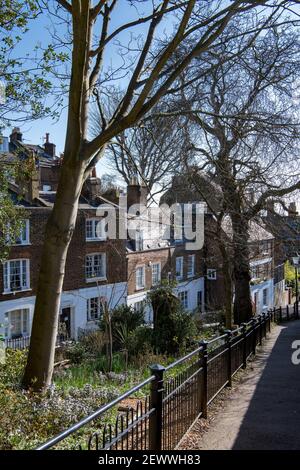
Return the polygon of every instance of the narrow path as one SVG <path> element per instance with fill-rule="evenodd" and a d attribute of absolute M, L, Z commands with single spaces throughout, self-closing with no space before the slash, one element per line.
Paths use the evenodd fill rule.
<path fill-rule="evenodd" d="M 294 340 L 300 340 L 300 321 L 298 320 L 273 328 L 272 333 L 259 351 L 248 372 L 246 372 L 237 388 L 227 397 L 223 407 L 217 413 L 207 432 L 195 439 L 195 430 L 193 434 L 193 449 L 214 450 L 229 449 L 256 450 L 300 450 L 300 365 L 293 365 L 291 360 L 292 350 L 291 345 Z"/>

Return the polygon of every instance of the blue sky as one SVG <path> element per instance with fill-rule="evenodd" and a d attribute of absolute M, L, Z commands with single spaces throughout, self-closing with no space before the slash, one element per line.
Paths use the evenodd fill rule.
<path fill-rule="evenodd" d="M 48 118 L 41 119 L 37 121 L 21 123 L 20 126 L 23 133 L 23 138 L 25 142 L 43 145 L 46 132 L 50 133 L 50 141 L 56 144 L 57 148 L 57 153 L 63 152 L 67 120 L 67 108 L 62 111 L 58 121 Z M 27 52 L 31 53 L 36 44 L 40 44 L 43 47 L 51 42 L 51 36 L 48 31 L 49 19 L 45 15 L 41 15 L 39 19 L 31 22 L 30 27 L 30 31 L 25 35 L 17 53 L 21 51 L 24 56 Z M 136 19 L 137 15 L 144 16 L 148 13 L 152 2 L 141 3 L 138 14 L 135 8 L 131 7 L 129 0 L 119 0 L 119 5 L 116 9 L 116 14 L 112 18 L 110 29 L 112 31 L 125 22 Z M 119 59 L 114 46 L 112 45 L 107 50 L 105 59 L 108 64 L 111 60 L 115 67 L 118 63 Z M 134 28 L 134 34 L 142 34 L 146 32 L 148 23 Z M 98 167 L 98 173 L 105 173 L 109 171 L 104 160 Z M 128 33 L 118 36 L 118 38 L 126 43 L 128 42 Z M 172 22 L 168 21 L 159 29 L 170 28 Z M 12 129 L 6 128 L 5 135 L 9 134 Z"/>

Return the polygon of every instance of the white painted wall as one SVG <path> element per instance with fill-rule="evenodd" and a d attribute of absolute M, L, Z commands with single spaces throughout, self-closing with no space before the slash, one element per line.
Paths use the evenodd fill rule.
<path fill-rule="evenodd" d="M 61 302 L 61 308 L 65 308 L 69 307 L 72 309 L 71 328 L 71 334 L 73 338 L 77 339 L 78 332 L 78 328 L 83 328 L 83 329 L 96 327 L 95 326 L 94 322 L 87 322 L 87 299 L 95 297 L 102 297 L 106 298 L 111 309 L 118 305 L 126 303 L 127 293 L 127 282 L 122 283 L 110 284 L 70 291 L 62 293 Z M 4 335 L 4 329 L 5 313 L 11 311 L 21 309 L 29 309 L 30 319 L 29 321 L 31 329 L 35 302 L 35 296 L 25 298 L 0 302 L 0 332 Z"/>
<path fill-rule="evenodd" d="M 180 292 L 184 291 L 188 291 L 188 311 L 194 311 L 197 307 L 197 295 L 198 291 L 202 291 L 202 312 L 204 309 L 204 277 L 196 279 L 192 279 L 188 281 L 185 281 L 177 285 L 173 292 L 177 295 Z M 148 291 L 142 291 L 128 296 L 127 301 L 127 305 L 134 307 L 134 304 L 138 302 L 146 301 Z M 151 306 L 147 305 L 145 307 L 145 321 L 148 323 L 152 323 L 153 318 Z"/>
<path fill-rule="evenodd" d="M 251 296 L 253 303 L 255 298 L 255 293 L 257 293 L 258 297 L 256 314 L 257 313 L 258 314 L 263 312 L 274 306 L 274 279 L 270 279 L 258 284 L 250 286 Z M 266 305 L 264 305 L 263 300 L 263 292 L 264 288 L 268 290 L 268 301 Z"/>

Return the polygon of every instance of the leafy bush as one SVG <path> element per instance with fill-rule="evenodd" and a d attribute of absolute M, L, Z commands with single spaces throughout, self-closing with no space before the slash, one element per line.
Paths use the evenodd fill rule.
<path fill-rule="evenodd" d="M 130 356 L 135 356 L 140 354 L 145 355 L 150 353 L 153 349 L 153 328 L 149 326 L 143 325 L 133 331 L 130 335 L 129 349 L 128 350 Z"/>
<path fill-rule="evenodd" d="M 126 344 L 130 333 L 139 327 L 144 324 L 144 311 L 136 311 L 130 306 L 125 305 L 121 305 L 112 311 L 111 318 L 111 322 L 114 344 L 114 349 L 117 350 L 127 348 Z"/>
<path fill-rule="evenodd" d="M 86 352 L 93 356 L 98 356 L 102 354 L 103 352 L 104 347 L 107 341 L 104 332 L 98 329 L 96 330 L 92 330 L 87 332 L 83 335 L 81 336 L 80 340 L 80 344 L 82 345 Z"/>
<path fill-rule="evenodd" d="M 153 309 L 154 319 L 153 343 L 157 352 L 171 354 L 178 353 L 180 349 L 184 349 L 196 334 L 196 328 L 195 323 L 191 314 L 183 310 L 179 299 L 173 294 L 173 285 L 168 285 L 166 286 L 162 286 L 151 291 L 148 295 L 148 297 Z"/>
<path fill-rule="evenodd" d="M 79 364 L 85 359 L 86 355 L 86 350 L 84 346 L 81 342 L 77 342 L 72 344 L 66 348 L 65 353 L 66 358 L 69 359 L 72 364 Z"/>
<path fill-rule="evenodd" d="M 3 385 L 13 387 L 20 385 L 26 363 L 27 357 L 27 351 L 7 349 L 5 353 L 5 363 L 0 365 L 0 384 Z"/>
<path fill-rule="evenodd" d="M 130 306 L 125 305 L 121 305 L 113 310 L 111 318 L 112 325 L 113 331 L 117 327 L 121 325 L 125 325 L 129 332 L 133 331 L 144 323 L 144 312 L 135 310 Z"/>

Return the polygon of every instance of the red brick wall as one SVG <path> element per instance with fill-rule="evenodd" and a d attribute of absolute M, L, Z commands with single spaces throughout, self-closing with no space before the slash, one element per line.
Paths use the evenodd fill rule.
<path fill-rule="evenodd" d="M 126 282 L 126 260 L 125 245 L 123 241 L 113 240 L 94 242 L 86 242 L 85 237 L 85 221 L 86 217 L 93 217 L 93 211 L 80 211 L 77 220 L 76 228 L 70 246 L 66 266 L 65 280 L 63 288 L 65 291 L 94 286 L 96 283 L 86 283 L 85 274 L 85 258 L 86 254 L 104 252 L 106 253 L 107 272 L 107 281 L 100 282 L 102 284 L 109 283 Z M 3 283 L 3 266 L 0 267 L 0 301 L 13 299 L 35 295 L 37 285 L 40 266 L 41 253 L 43 244 L 45 226 L 50 213 L 50 209 L 45 208 L 29 209 L 28 212 L 30 223 L 30 246 L 15 246 L 10 249 L 9 259 L 30 259 L 30 281 L 31 291 L 3 295 L 4 284 Z"/>
<path fill-rule="evenodd" d="M 161 262 L 161 269 L 162 279 L 168 279 L 168 273 L 172 272 L 172 277 L 175 281 L 176 257 L 183 256 L 184 260 L 183 275 L 183 281 L 187 280 L 188 259 L 188 255 L 196 254 L 195 261 L 195 278 L 203 276 L 203 256 L 202 252 L 190 251 L 185 250 L 184 246 L 180 245 L 175 248 L 163 248 L 155 250 L 151 250 L 145 251 L 128 253 L 127 257 L 128 261 L 128 294 L 130 295 L 140 291 L 141 290 L 136 290 L 136 276 L 135 274 L 137 265 L 145 265 L 145 290 L 152 288 L 152 273 L 151 266 L 149 266 L 149 262 L 155 263 L 157 262 Z"/>

